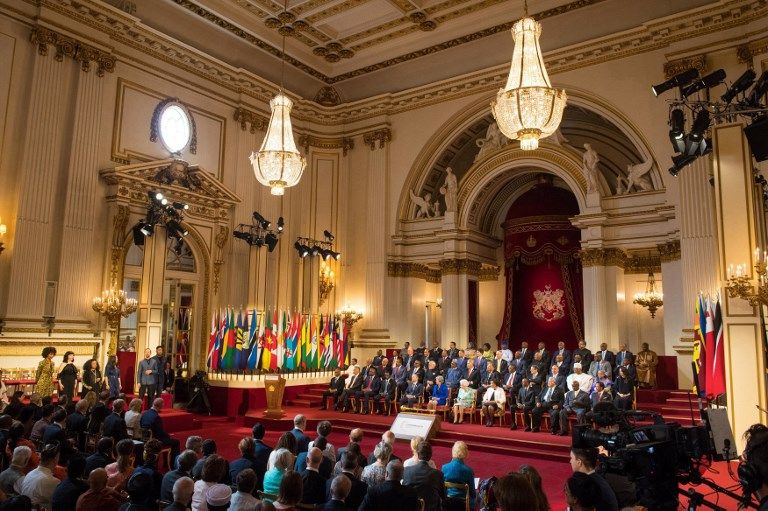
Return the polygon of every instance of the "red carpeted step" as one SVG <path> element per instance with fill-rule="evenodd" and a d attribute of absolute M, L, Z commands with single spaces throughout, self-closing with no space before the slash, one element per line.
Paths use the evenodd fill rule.
<path fill-rule="evenodd" d="M 305 396 L 305 397 L 297 399 L 289 400 L 286 404 L 290 406 L 307 407 L 313 408 L 321 406 L 322 402 L 322 398 L 313 398 L 309 396 Z"/>

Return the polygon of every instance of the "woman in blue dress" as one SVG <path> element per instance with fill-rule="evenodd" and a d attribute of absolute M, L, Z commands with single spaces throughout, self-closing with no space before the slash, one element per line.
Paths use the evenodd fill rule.
<path fill-rule="evenodd" d="M 105 367 L 105 375 L 107 378 L 110 395 L 110 399 L 115 399 L 119 396 L 121 388 L 120 379 L 120 373 L 116 356 L 109 356 L 108 361 Z"/>

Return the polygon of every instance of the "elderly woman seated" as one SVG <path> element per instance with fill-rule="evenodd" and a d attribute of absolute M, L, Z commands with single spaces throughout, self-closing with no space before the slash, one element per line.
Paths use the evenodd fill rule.
<path fill-rule="evenodd" d="M 376 461 L 363 469 L 360 479 L 367 484 L 369 488 L 376 486 L 385 481 L 386 477 L 386 467 L 392 454 L 392 446 L 383 441 L 377 444 L 373 452 Z"/>
<path fill-rule="evenodd" d="M 460 382 L 460 386 L 457 398 L 454 403 L 453 409 L 454 423 L 463 423 L 464 413 L 465 409 L 470 408 L 470 409 L 474 408 L 475 402 L 475 390 L 469 387 L 469 381 L 463 378 Z"/>

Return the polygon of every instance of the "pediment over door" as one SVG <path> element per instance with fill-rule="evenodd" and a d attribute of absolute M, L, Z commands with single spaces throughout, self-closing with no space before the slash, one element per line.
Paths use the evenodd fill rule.
<path fill-rule="evenodd" d="M 184 202 L 189 205 L 188 215 L 202 217 L 212 220 L 227 220 L 231 209 L 242 200 L 226 187 L 210 173 L 196 165 L 191 165 L 185 161 L 172 158 L 122 166 L 101 170 L 100 175 L 109 186 L 108 199 L 143 204 L 148 201 L 147 191 L 159 191 L 176 201 Z"/>

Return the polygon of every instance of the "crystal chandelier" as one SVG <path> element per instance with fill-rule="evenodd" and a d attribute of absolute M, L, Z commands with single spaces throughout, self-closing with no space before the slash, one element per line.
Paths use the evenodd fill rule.
<path fill-rule="evenodd" d="M 648 309 L 652 319 L 655 315 L 658 309 L 663 306 L 663 294 L 655 290 L 655 277 L 653 272 L 648 274 L 648 279 L 645 293 L 636 293 L 633 300 L 633 304 L 639 305 Z"/>
<path fill-rule="evenodd" d="M 500 90 L 491 104 L 491 110 L 501 132 L 511 139 L 519 139 L 522 150 L 533 150 L 537 148 L 539 139 L 547 137 L 556 131 L 561 121 L 567 98 L 565 91 L 552 88 L 543 60 L 539 43 L 541 25 L 528 15 L 526 1 L 524 17 L 514 24 L 511 31 L 514 39 L 514 48 L 509 76 L 505 88 Z"/>
<path fill-rule="evenodd" d="M 111 289 L 103 291 L 101 296 L 93 299 L 92 304 L 93 310 L 106 318 L 110 329 L 116 330 L 119 324 L 121 317 L 126 317 L 137 310 L 137 300 L 132 298 L 127 298 L 125 291 L 112 288 Z"/>
<path fill-rule="evenodd" d="M 299 153 L 294 140 L 290 115 L 293 103 L 283 92 L 283 88 L 285 61 L 285 44 L 286 32 L 282 32 L 281 79 L 280 89 L 275 97 L 270 101 L 271 115 L 267 130 L 259 152 L 251 154 L 250 159 L 257 180 L 262 184 L 271 187 L 271 195 L 282 196 L 286 187 L 295 186 L 300 180 L 306 165 L 306 159 Z M 287 13 L 287 1 L 284 9 Z"/>

